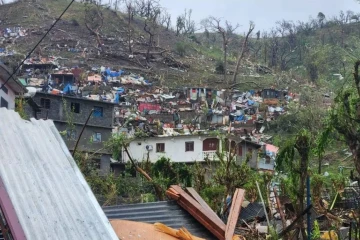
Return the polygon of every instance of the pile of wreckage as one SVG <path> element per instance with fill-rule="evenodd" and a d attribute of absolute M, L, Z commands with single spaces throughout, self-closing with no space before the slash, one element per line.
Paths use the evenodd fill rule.
<path fill-rule="evenodd" d="M 166 193 L 170 201 L 145 204 L 112 206 L 101 208 L 72 157 L 58 131 L 54 131 L 55 127 L 51 120 L 24 120 L 14 111 L 0 108 L 3 123 L 0 127 L 1 148 L 0 165 L 0 210 L 2 217 L 0 221 L 0 227 L 4 239 L 75 239 L 157 239 L 243 239 L 243 237 L 235 234 L 238 228 L 238 222 L 245 191 L 240 189 L 236 190 L 229 211 L 227 225 L 221 220 L 192 188 L 183 189 L 179 186 L 172 186 Z M 10 150 L 15 145 L 23 150 L 17 151 Z M 53 161 L 47 161 L 50 155 Z M 28 134 L 34 131 L 38 134 Z"/>
<path fill-rule="evenodd" d="M 263 239 L 270 234 L 272 227 L 279 237 L 289 236 L 292 231 L 299 227 L 299 218 L 311 211 L 313 220 L 321 221 L 324 216 L 317 213 L 309 204 L 301 215 L 296 216 L 289 200 L 286 196 L 282 196 L 277 184 L 271 184 L 270 194 L 263 194 L 258 186 L 257 190 L 261 201 L 256 203 L 251 199 L 245 199 L 245 190 L 237 189 L 232 197 L 228 197 L 226 206 L 221 218 L 214 212 L 193 188 L 185 188 L 175 185 L 171 186 L 166 192 L 168 200 L 164 202 L 146 203 L 101 207 L 94 196 L 66 146 L 64 141 L 51 120 L 24 120 L 14 111 L 0 108 L 3 124 L 0 125 L 0 149 L 2 153 L 0 157 L 0 210 L 2 217 L 0 221 L 0 226 L 4 239 L 86 239 L 204 239 L 252 239 L 252 235 L 259 239 Z M 358 186 L 353 185 L 343 190 L 346 198 L 356 200 L 341 202 L 347 206 L 353 208 L 359 205 Z M 322 233 L 324 239 L 337 239 L 338 234 L 333 231 L 326 231 Z M 350 232 L 351 225 L 341 228 L 339 235 L 346 235 Z M 267 149 L 269 155 L 278 150 L 271 147 Z M 13 151 L 14 146 L 22 151 Z"/>

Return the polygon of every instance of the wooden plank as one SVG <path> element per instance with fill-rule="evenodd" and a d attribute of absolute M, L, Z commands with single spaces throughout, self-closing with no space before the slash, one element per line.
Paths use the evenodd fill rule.
<path fill-rule="evenodd" d="M 206 210 L 194 199 L 188 194 L 180 187 L 176 185 L 172 185 L 171 188 L 177 192 L 180 196 L 180 199 L 176 202 L 187 211 L 205 227 L 211 232 L 219 239 L 221 240 L 225 240 L 225 229 L 226 227 L 224 223 L 218 223 L 218 222 L 214 216 L 208 214 Z"/>
<path fill-rule="evenodd" d="M 217 218 L 217 223 L 223 223 L 223 222 L 218 216 L 211 208 L 202 198 L 196 191 L 196 190 L 190 187 L 186 188 L 187 192 L 206 210 L 207 210 L 208 214 L 213 216 L 216 220 Z"/>
<path fill-rule="evenodd" d="M 179 201 L 178 204 L 183 208 L 206 228 L 215 236 L 220 240 L 225 240 L 224 236 L 225 234 L 225 232 L 218 229 L 219 228 L 214 227 L 213 223 L 206 218 L 206 215 L 202 214 L 201 211 L 193 207 L 189 204 L 185 202 Z"/>
<path fill-rule="evenodd" d="M 241 209 L 242 204 L 244 199 L 245 194 L 245 190 L 241 189 L 236 189 L 236 190 L 233 196 L 232 202 L 228 219 L 225 232 L 225 240 L 231 240 L 233 237 L 238 219 Z"/>
<path fill-rule="evenodd" d="M 177 201 L 178 199 L 179 201 L 180 196 L 176 194 L 174 194 L 174 193 L 170 191 L 166 191 L 166 195 L 170 198 Z"/>
<path fill-rule="evenodd" d="M 215 219 L 212 215 L 208 215 L 206 210 L 195 200 L 179 186 L 175 185 L 172 185 L 171 188 L 172 188 L 179 194 L 181 195 L 180 200 L 184 199 L 187 202 L 198 209 L 204 214 L 213 222 L 218 226 L 225 231 L 225 227 L 226 227 L 225 223 L 221 221 L 220 222 Z"/>

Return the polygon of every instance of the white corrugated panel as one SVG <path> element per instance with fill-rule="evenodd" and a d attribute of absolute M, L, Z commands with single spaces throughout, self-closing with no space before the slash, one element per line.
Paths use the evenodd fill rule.
<path fill-rule="evenodd" d="M 35 120 L 25 121 L 15 112 L 4 108 L 0 108 L 0 176 L 5 186 L 27 239 L 31 240 L 36 239 L 42 240 L 49 239 L 87 240 L 92 239 L 118 239 L 103 211 L 81 173 L 52 121 Z"/>

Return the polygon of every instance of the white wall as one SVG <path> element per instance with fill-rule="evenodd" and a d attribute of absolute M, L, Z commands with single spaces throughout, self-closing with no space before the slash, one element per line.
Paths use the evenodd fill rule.
<path fill-rule="evenodd" d="M 204 136 L 176 136 L 174 137 L 156 137 L 150 138 L 143 140 L 135 140 L 129 144 L 129 149 L 130 153 L 133 158 L 138 161 L 142 161 L 147 159 L 147 154 L 146 145 L 152 145 L 153 149 L 150 151 L 149 156 L 151 162 L 154 162 L 163 156 L 168 157 L 174 162 L 188 162 L 203 161 L 202 156 L 203 144 Z M 185 152 L 185 142 L 191 142 L 192 140 L 194 143 L 194 151 L 190 152 Z M 156 143 L 165 143 L 165 153 L 156 153 Z M 127 155 L 124 160 L 127 161 Z M 139 142 L 142 145 L 138 145 Z"/>
<path fill-rule="evenodd" d="M 1 98 L 1 97 L 5 99 L 8 103 L 8 109 L 15 109 L 15 94 L 11 88 L 8 85 L 4 86 L 8 89 L 8 93 L 7 94 L 2 90 L 0 90 L 0 100 Z M 4 83 L 0 78 L 0 85 L 1 87 L 3 83 Z"/>

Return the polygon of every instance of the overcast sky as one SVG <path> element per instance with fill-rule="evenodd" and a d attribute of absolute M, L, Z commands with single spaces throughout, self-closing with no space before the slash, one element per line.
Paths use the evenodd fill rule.
<path fill-rule="evenodd" d="M 238 23 L 242 26 L 238 29 L 242 32 L 246 31 L 250 20 L 254 21 L 256 25 L 256 30 L 268 30 L 274 27 L 276 21 L 283 19 L 297 21 L 307 21 L 311 15 L 314 19 L 321 10 L 326 16 L 332 16 L 337 14 L 342 10 L 345 12 L 350 9 L 356 13 L 360 13 L 360 5 L 354 0 L 160 0 L 161 5 L 172 15 L 174 25 L 177 16 L 183 13 L 185 8 L 193 10 L 193 18 L 198 23 L 203 19 L 211 15 L 217 17 L 227 20 L 234 24 Z M 13 0 L 4 0 L 9 2 Z"/>
<path fill-rule="evenodd" d="M 276 21 L 283 19 L 297 21 L 299 20 L 304 21 L 308 20 L 310 16 L 316 17 L 319 11 L 323 12 L 327 16 L 332 16 L 337 14 L 342 10 L 344 11 L 351 10 L 356 13 L 360 13 L 360 5 L 354 0 L 160 0 L 161 5 L 167 9 L 173 17 L 183 13 L 185 8 L 193 10 L 194 21 L 199 22 L 210 15 L 217 17 L 220 17 L 233 23 L 238 23 L 243 26 L 239 30 L 243 32 L 246 31 L 250 20 L 254 21 L 256 25 L 256 30 L 267 30 L 273 27 Z"/>

